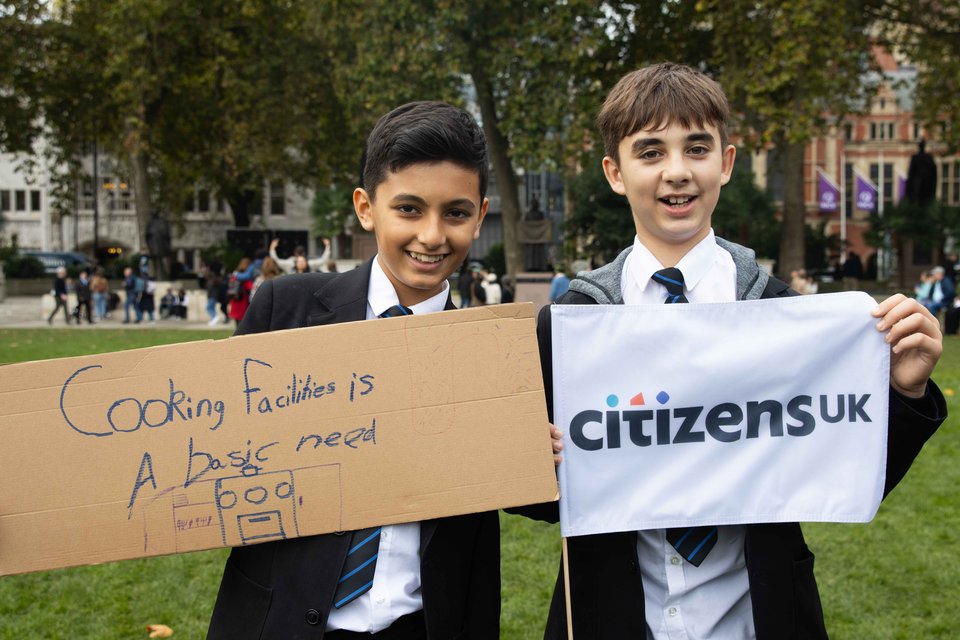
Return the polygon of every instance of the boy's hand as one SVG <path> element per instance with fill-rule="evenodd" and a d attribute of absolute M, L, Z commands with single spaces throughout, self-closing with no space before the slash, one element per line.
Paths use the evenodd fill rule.
<path fill-rule="evenodd" d="M 552 424 L 550 424 L 550 428 L 555 466 L 558 466 L 562 461 L 562 457 L 560 454 L 563 448 L 562 438 L 562 434 L 558 428 Z"/>
<path fill-rule="evenodd" d="M 882 302 L 873 310 L 872 315 L 879 318 L 876 328 L 882 332 L 888 332 L 884 338 L 891 346 L 890 384 L 895 390 L 909 397 L 918 398 L 925 394 L 927 382 L 942 353 L 942 335 L 938 319 L 916 300 L 896 293 Z"/>
<path fill-rule="evenodd" d="M 278 246 L 280 241 L 279 238 L 276 238 L 272 239 L 270 244 L 270 248 L 274 249 Z"/>

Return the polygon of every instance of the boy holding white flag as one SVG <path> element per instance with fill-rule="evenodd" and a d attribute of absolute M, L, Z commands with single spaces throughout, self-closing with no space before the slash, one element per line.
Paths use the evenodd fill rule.
<path fill-rule="evenodd" d="M 664 62 L 625 75 L 609 94 L 597 119 L 605 145 L 604 172 L 612 189 L 629 200 L 636 229 L 635 241 L 611 263 L 592 272 L 579 274 L 557 305 L 643 305 L 725 303 L 795 296 L 786 284 L 765 274 L 756 263 L 753 251 L 715 237 L 710 222 L 721 188 L 731 177 L 736 151 L 727 138 L 728 102 L 719 84 L 689 67 Z M 813 571 L 813 559 L 797 522 L 776 521 L 743 523 L 707 522 L 711 526 L 618 531 L 571 537 L 567 540 L 573 633 L 577 640 L 637 638 L 827 638 Z M 889 346 L 889 402 L 882 413 L 887 416 L 885 477 L 881 472 L 877 493 L 885 495 L 899 482 L 926 441 L 946 417 L 945 400 L 930 377 L 943 349 L 938 321 L 916 301 L 897 294 L 873 308 L 876 329 Z M 575 427 L 557 422 L 568 437 L 574 429 L 585 447 L 622 447 L 636 446 L 659 454 L 671 433 L 659 417 L 642 426 L 639 411 L 622 412 L 617 420 L 637 419 L 587 434 L 582 419 Z M 554 384 L 571 370 L 554 369 L 556 320 L 547 306 L 540 312 L 538 331 L 548 405 L 554 420 Z M 547 623 L 545 638 L 566 638 L 568 631 L 564 577 L 561 571 Z M 668 404 L 668 394 L 650 388 L 646 399 L 640 394 L 629 401 L 639 408 Z M 712 438 L 725 438 L 732 410 L 713 413 Z M 613 393 L 590 419 L 600 424 L 620 400 Z M 867 416 L 860 398 L 850 397 L 849 414 Z M 722 499 L 735 511 L 743 497 L 733 492 Z M 652 494 L 660 490 L 647 484 L 632 490 Z M 745 316 L 748 303 L 727 308 Z M 757 426 L 743 431 L 743 438 L 756 438 Z M 669 350 L 673 345 L 657 340 L 655 350 Z M 756 343 L 744 351 L 764 351 L 763 343 Z M 629 360 L 641 369 L 648 363 Z M 769 431 L 775 431 L 771 413 Z"/>

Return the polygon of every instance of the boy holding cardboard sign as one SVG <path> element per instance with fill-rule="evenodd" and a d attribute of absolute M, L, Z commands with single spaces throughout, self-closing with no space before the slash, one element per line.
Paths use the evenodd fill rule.
<path fill-rule="evenodd" d="M 210 627 L 210 638 L 460 638 L 496 638 L 499 634 L 499 529 L 497 512 L 482 513 L 234 548 L 227 563 Z M 468 113 L 443 103 L 422 102 L 403 105 L 380 118 L 368 139 L 362 162 L 362 187 L 354 190 L 353 203 L 362 227 L 376 234 L 378 255 L 353 272 L 293 275 L 263 284 L 236 333 L 242 334 L 454 309 L 446 279 L 466 259 L 471 242 L 477 238 L 489 203 L 484 196 L 489 178 L 484 134 Z"/>
<path fill-rule="evenodd" d="M 609 264 L 593 272 L 580 274 L 558 304 L 644 304 L 729 302 L 796 295 L 785 283 L 767 276 L 756 263 L 753 251 L 714 237 L 710 221 L 722 187 L 730 180 L 736 151 L 727 138 L 728 103 L 719 84 L 688 67 L 667 63 L 643 68 L 622 78 L 606 99 L 598 119 L 605 146 L 604 172 L 612 189 L 628 199 L 637 231 L 634 243 Z M 826 638 L 826 632 L 813 572 L 813 559 L 797 523 L 693 527 L 681 535 L 665 529 L 578 536 L 567 539 L 573 634 L 578 640 L 636 638 Z M 897 294 L 878 305 L 873 314 L 891 349 L 887 470 L 884 496 L 903 477 L 915 456 L 946 416 L 946 402 L 929 377 L 943 349 L 938 321 L 916 301 Z M 545 306 L 537 322 L 548 404 L 552 418 L 553 386 L 551 310 Z M 560 573 L 544 637 L 565 638 L 568 631 L 564 576 Z"/>

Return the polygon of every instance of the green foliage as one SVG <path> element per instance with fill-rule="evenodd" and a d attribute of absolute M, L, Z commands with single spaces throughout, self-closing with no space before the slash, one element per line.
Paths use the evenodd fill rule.
<path fill-rule="evenodd" d="M 37 258 L 20 254 L 17 235 L 14 234 L 10 245 L 6 246 L 0 238 L 0 263 L 2 263 L 5 277 L 14 279 L 21 278 L 38 278 L 46 276 L 45 269 L 42 263 Z"/>
<path fill-rule="evenodd" d="M 503 243 L 497 243 L 490 246 L 483 260 L 485 266 L 494 273 L 500 276 L 506 273 L 506 261 L 504 247 Z"/>
<path fill-rule="evenodd" d="M 755 175 L 750 171 L 735 168 L 729 183 L 721 189 L 720 196 L 712 217 L 712 224 L 716 234 L 726 239 L 751 248 L 755 251 L 758 257 L 777 260 L 779 253 L 779 245 L 781 225 L 775 216 L 775 210 L 769 195 L 755 185 Z"/>
<path fill-rule="evenodd" d="M 244 252 L 223 240 L 201 251 L 201 258 L 204 263 L 209 265 L 216 261 L 221 263 L 223 267 L 222 273 L 226 274 L 232 272 L 244 256 Z"/>
<path fill-rule="evenodd" d="M 47 275 L 43 265 L 36 257 L 17 254 L 13 254 L 2 259 L 5 276 L 9 278 L 41 278 Z"/>
<path fill-rule="evenodd" d="M 313 231 L 315 235 L 329 238 L 337 236 L 343 232 L 349 220 L 353 218 L 354 213 L 352 201 L 353 188 L 344 186 L 335 185 L 317 190 L 311 208 L 311 214 L 313 218 Z"/>
<path fill-rule="evenodd" d="M 631 244 L 636 232 L 631 210 L 626 198 L 612 191 L 604 175 L 601 164 L 602 151 L 586 161 L 582 173 L 569 181 L 569 194 L 572 205 L 572 214 L 565 220 L 565 233 L 572 239 L 580 239 L 583 255 L 575 258 L 585 257 L 601 264 L 609 262 L 622 250 Z"/>
<path fill-rule="evenodd" d="M 882 217 L 877 213 L 870 214 L 870 231 L 865 233 L 865 238 L 875 248 L 884 247 L 884 237 L 888 234 L 902 241 L 911 241 L 918 245 L 934 249 L 942 249 L 948 237 L 957 237 L 960 232 L 960 207 L 948 206 L 938 202 L 922 205 L 905 200 L 885 209 Z"/>

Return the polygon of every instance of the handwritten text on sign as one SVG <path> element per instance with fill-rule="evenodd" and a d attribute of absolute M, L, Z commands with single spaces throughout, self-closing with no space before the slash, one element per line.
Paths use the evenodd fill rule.
<path fill-rule="evenodd" d="M 548 501 L 556 495 L 531 305 L 505 305 L 499 308 L 458 311 L 365 323 L 355 323 L 0 367 L 0 528 L 0 574 L 264 541 Z M 477 363 L 469 385 L 458 384 L 461 364 L 469 359 Z"/>

